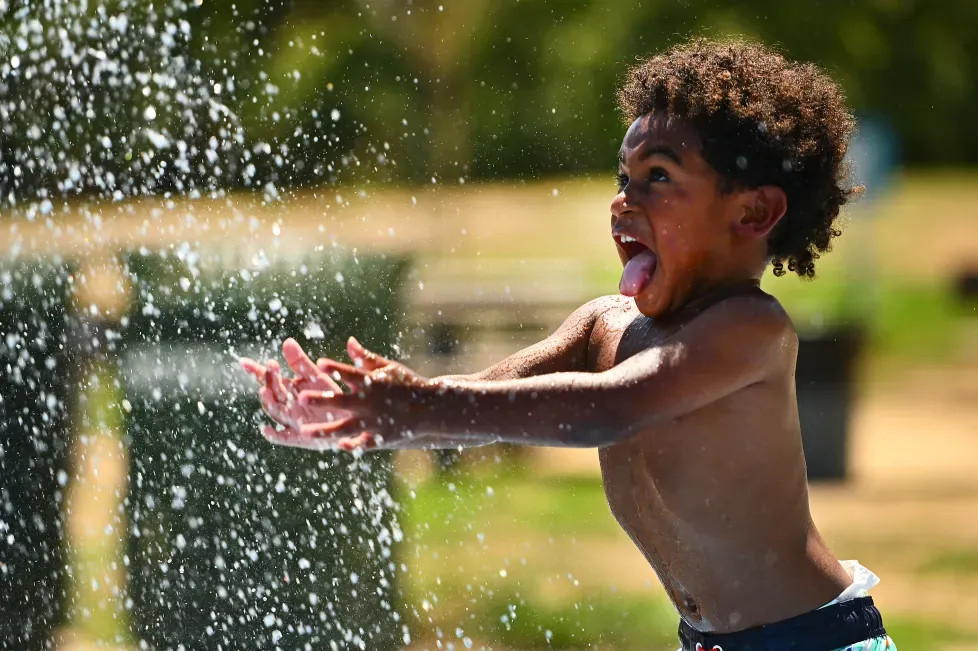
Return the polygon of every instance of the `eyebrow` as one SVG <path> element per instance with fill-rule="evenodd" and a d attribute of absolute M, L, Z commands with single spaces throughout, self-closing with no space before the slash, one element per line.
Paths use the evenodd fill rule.
<path fill-rule="evenodd" d="M 671 147 L 663 145 L 645 147 L 639 154 L 639 160 L 643 161 L 655 155 L 660 155 L 668 158 L 681 167 L 683 163 L 676 151 Z M 624 151 L 620 149 L 618 157 L 619 163 L 624 163 Z"/>

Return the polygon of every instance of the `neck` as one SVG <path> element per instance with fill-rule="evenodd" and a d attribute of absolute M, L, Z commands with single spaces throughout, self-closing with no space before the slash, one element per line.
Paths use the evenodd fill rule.
<path fill-rule="evenodd" d="M 759 291 L 760 279 L 752 277 L 711 285 L 699 291 L 695 291 L 683 305 L 671 315 L 670 319 L 685 321 L 695 316 L 715 304 L 727 298 L 737 295 Z"/>

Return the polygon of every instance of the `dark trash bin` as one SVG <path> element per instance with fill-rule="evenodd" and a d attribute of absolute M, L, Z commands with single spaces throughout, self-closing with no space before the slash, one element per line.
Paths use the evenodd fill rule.
<path fill-rule="evenodd" d="M 53 648 L 52 636 L 63 619 L 66 586 L 63 500 L 68 476 L 68 451 L 74 380 L 69 303 L 72 288 L 68 266 L 54 262 L 0 262 L 0 449 L 0 649 L 28 650 Z"/>
<path fill-rule="evenodd" d="M 973 305 L 978 304 L 978 266 L 962 269 L 957 275 L 955 281 L 955 295 L 961 302 Z"/>
<path fill-rule="evenodd" d="M 399 567 L 395 561 L 399 531 L 392 499 L 392 456 L 374 452 L 354 461 L 349 455 L 275 447 L 259 436 L 261 415 L 254 384 L 240 372 L 229 348 L 242 355 L 276 351 L 287 336 L 294 336 L 314 354 L 344 355 L 346 337 L 353 333 L 382 353 L 391 354 L 398 334 L 402 277 L 407 265 L 403 259 L 341 259 L 316 262 L 316 270 L 269 269 L 247 280 L 235 271 L 199 271 L 179 259 L 135 256 L 126 263 L 137 296 L 122 342 L 130 457 L 128 587 L 135 636 L 155 649 L 392 649 L 400 647 L 406 631 L 397 609 Z"/>
<path fill-rule="evenodd" d="M 856 377 L 856 364 L 863 345 L 862 332 L 854 328 L 840 328 L 800 336 L 796 374 L 796 388 L 802 436 L 809 481 L 846 479 L 848 468 L 848 446 Z"/>

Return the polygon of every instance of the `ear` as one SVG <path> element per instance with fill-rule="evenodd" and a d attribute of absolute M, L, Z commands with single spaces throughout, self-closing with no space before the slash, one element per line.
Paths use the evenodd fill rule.
<path fill-rule="evenodd" d="M 764 185 L 744 193 L 743 214 L 734 222 L 734 228 L 737 233 L 748 238 L 759 238 L 766 237 L 783 217 L 787 209 L 787 197 L 782 188 L 772 185 Z"/>

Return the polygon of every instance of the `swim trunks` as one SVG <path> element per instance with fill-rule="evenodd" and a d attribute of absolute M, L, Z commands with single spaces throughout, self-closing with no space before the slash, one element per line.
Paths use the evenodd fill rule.
<path fill-rule="evenodd" d="M 786 620 L 727 634 L 710 634 L 697 631 L 684 621 L 680 622 L 679 633 L 682 651 L 816 651 L 897 651 L 896 646 L 886 633 L 881 616 L 867 591 L 879 583 L 878 577 L 855 561 L 843 561 L 842 565 L 853 579 L 852 584 L 835 599 L 821 608 Z"/>
<path fill-rule="evenodd" d="M 838 603 L 778 622 L 733 633 L 721 634 L 700 633 L 683 621 L 680 625 L 679 634 L 683 651 L 813 651 L 832 651 L 848 649 L 852 651 L 895 651 L 895 647 L 886 634 L 880 613 L 876 608 L 871 597 L 866 596 Z"/>

